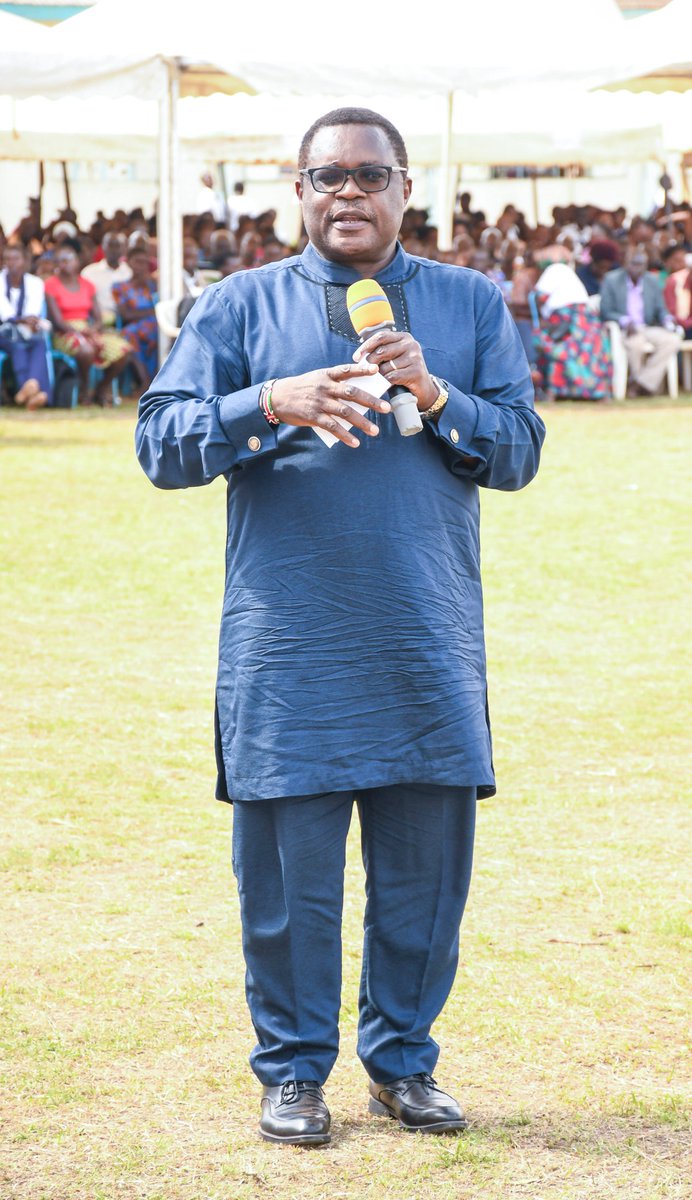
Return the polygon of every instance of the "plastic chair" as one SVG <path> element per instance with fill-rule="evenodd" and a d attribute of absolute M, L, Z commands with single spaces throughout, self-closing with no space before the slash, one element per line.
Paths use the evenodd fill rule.
<path fill-rule="evenodd" d="M 180 300 L 160 300 L 154 305 L 159 332 L 159 366 L 164 362 L 180 332 L 180 327 L 178 323 L 178 308 Z"/>
<path fill-rule="evenodd" d="M 692 393 L 692 341 L 687 340 L 682 342 L 679 351 L 682 370 L 682 390 L 686 393 Z"/>
<path fill-rule="evenodd" d="M 92 365 L 89 372 L 89 387 L 95 390 L 102 379 L 104 374 L 104 370 L 96 366 Z M 111 381 L 112 402 L 114 407 L 118 406 L 122 403 L 119 390 L 119 382 L 117 377 Z"/>
<path fill-rule="evenodd" d="M 78 380 L 78 367 L 75 359 L 63 352 L 53 349 L 51 345 L 51 352 L 48 357 L 49 371 L 49 377 L 52 388 L 55 386 L 55 362 L 62 362 L 74 372 L 75 378 L 73 386 L 71 390 L 69 407 L 76 408 L 78 404 L 79 385 Z M 49 333 L 46 338 L 50 339 Z"/>
<path fill-rule="evenodd" d="M 617 321 L 606 321 L 605 325 L 609 335 L 613 370 L 613 394 L 615 399 L 622 400 L 626 399 L 628 372 L 628 360 L 621 328 Z M 667 365 L 667 381 L 668 391 L 671 398 L 677 398 L 679 387 L 677 354 L 672 354 Z M 654 348 L 651 344 L 648 348 L 651 352 Z"/>
<path fill-rule="evenodd" d="M 3 402 L 3 370 L 5 362 L 8 358 L 7 352 L 0 351 L 0 407 Z"/>

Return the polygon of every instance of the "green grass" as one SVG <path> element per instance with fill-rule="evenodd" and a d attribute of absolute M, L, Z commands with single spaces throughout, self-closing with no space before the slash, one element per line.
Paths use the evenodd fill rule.
<path fill-rule="evenodd" d="M 133 457 L 133 411 L 0 415 L 2 648 L 0 746 L 2 773 L 0 1016 L 3 1027 L 1 1200 L 239 1200 L 300 1195 L 310 1200 L 505 1200 L 681 1200 L 690 1194 L 686 1172 L 685 952 L 689 946 L 685 836 L 689 738 L 689 531 L 692 409 L 662 403 L 550 408 L 543 467 L 534 485 L 517 495 L 483 495 L 483 544 L 491 698 L 499 795 L 481 806 L 474 882 L 462 933 L 462 961 L 455 990 L 435 1033 L 443 1048 L 437 1078 L 464 1101 L 472 1126 L 462 1138 L 418 1138 L 367 1114 L 363 1076 L 354 1054 L 362 891 L 356 839 L 350 846 L 345 922 L 342 1054 L 327 1087 L 336 1135 L 330 1148 L 314 1153 L 268 1146 L 256 1137 L 258 1089 L 245 1063 L 253 1040 L 244 1000 L 237 902 L 230 865 L 231 810 L 215 800 L 211 720 L 224 543 L 224 487 L 163 494 L 149 486 Z"/>

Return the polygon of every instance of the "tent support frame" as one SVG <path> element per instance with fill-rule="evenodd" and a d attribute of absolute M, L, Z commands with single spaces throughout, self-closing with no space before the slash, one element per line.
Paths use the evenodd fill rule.
<path fill-rule="evenodd" d="M 179 165 L 178 102 L 180 91 L 180 67 L 177 60 L 163 60 L 162 94 L 159 103 L 160 116 L 158 157 L 159 189 L 159 200 L 157 212 L 157 228 L 159 275 L 159 300 L 178 300 L 182 294 L 182 226 L 178 190 Z M 159 359 L 163 361 L 170 347 L 170 339 L 159 331 Z"/>

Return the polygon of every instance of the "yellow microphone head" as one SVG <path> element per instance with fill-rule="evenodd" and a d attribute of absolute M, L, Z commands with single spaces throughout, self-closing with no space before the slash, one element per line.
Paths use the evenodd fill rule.
<path fill-rule="evenodd" d="M 387 324 L 394 325 L 394 317 L 390 302 L 381 286 L 374 279 L 363 279 L 349 286 L 347 290 L 346 299 L 349 315 L 355 330 L 360 336 L 366 330 Z"/>

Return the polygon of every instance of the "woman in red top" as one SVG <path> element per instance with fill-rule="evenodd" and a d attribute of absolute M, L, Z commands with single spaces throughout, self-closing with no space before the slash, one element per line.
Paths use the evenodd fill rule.
<path fill-rule="evenodd" d="M 128 361 L 130 350 L 128 343 L 115 331 L 103 330 L 100 311 L 94 285 L 79 275 L 80 266 L 77 254 L 71 246 L 62 244 L 55 254 L 56 272 L 44 281 L 48 314 L 54 328 L 53 340 L 55 348 L 74 357 L 77 362 L 80 374 L 80 403 L 90 403 L 92 399 L 103 406 L 112 400 L 111 383 L 124 369 Z M 92 365 L 103 369 L 103 375 L 94 395 L 89 391 L 89 375 Z"/>

